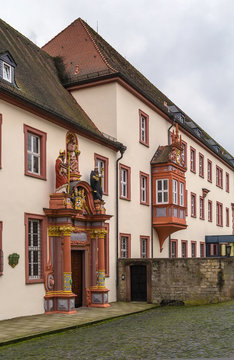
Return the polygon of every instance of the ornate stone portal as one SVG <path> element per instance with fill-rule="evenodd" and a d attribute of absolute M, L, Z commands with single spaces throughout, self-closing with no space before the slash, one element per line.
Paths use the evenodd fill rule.
<path fill-rule="evenodd" d="M 106 228 L 105 223 L 112 216 L 106 215 L 104 200 L 94 198 L 93 190 L 88 183 L 80 180 L 79 166 L 78 157 L 80 153 L 78 149 L 78 142 L 75 134 L 69 132 L 66 137 L 66 151 L 61 152 L 56 162 L 56 192 L 50 195 L 49 208 L 43 210 L 47 216 L 49 241 L 48 248 L 48 259 L 45 271 L 45 312 L 48 313 L 60 312 L 65 313 L 71 313 L 75 312 L 76 297 L 81 297 L 81 306 L 105 307 L 109 306 L 108 299 L 108 290 L 105 286 L 105 248 Z M 79 252 L 82 263 L 80 267 L 80 272 L 81 286 L 78 291 L 75 286 L 77 274 L 72 275 L 72 267 L 78 264 L 72 264 L 71 252 Z"/>

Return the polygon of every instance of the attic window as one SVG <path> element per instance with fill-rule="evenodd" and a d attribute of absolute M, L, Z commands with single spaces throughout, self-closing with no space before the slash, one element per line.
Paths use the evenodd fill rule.
<path fill-rule="evenodd" d="M 3 63 L 3 79 L 9 82 L 11 82 L 11 66 L 8 64 L 4 62 Z"/>

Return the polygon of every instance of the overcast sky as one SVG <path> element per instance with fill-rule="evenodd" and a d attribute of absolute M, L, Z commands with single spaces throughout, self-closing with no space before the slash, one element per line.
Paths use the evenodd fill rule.
<path fill-rule="evenodd" d="M 43 45 L 77 18 L 82 18 L 119 52 L 124 56 L 155 85 L 228 151 L 234 156 L 234 0 L 228 0 L 72 0 L 9 0 L 1 2 L 0 17 L 39 46 Z"/>

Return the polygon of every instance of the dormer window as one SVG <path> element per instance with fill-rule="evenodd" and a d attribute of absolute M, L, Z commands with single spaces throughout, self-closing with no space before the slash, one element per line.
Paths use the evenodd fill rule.
<path fill-rule="evenodd" d="M 16 64 L 13 58 L 9 52 L 8 51 L 4 53 L 0 53 L 0 78 L 17 87 L 16 83 L 15 82 L 15 72 Z"/>
<path fill-rule="evenodd" d="M 3 79 L 9 82 L 11 82 L 11 66 L 4 62 L 3 63 Z"/>

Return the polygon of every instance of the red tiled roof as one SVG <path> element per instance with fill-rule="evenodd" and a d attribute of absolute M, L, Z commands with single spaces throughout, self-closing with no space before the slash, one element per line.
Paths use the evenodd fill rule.
<path fill-rule="evenodd" d="M 94 41 L 91 36 L 84 23 L 80 18 L 75 21 L 41 48 L 53 57 L 60 56 L 63 60 L 67 73 L 69 77 L 80 76 L 92 73 L 115 72 L 115 69 L 110 66 Z"/>

